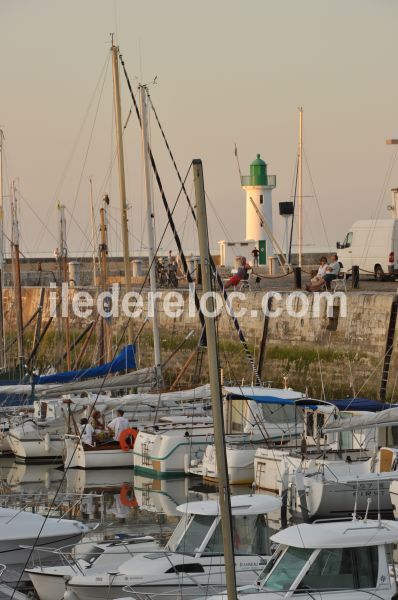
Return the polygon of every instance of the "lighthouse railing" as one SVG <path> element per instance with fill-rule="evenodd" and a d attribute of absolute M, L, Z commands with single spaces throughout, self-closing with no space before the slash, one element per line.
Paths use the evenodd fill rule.
<path fill-rule="evenodd" d="M 255 185 L 271 187 L 273 188 L 276 187 L 276 175 L 268 175 L 263 179 L 266 181 L 259 183 L 259 176 L 254 176 L 248 175 L 246 176 L 241 176 L 241 184 L 243 187 L 248 186 L 255 186 Z"/>

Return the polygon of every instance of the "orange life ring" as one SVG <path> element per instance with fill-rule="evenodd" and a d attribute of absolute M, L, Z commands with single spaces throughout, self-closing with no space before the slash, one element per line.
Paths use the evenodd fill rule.
<path fill-rule="evenodd" d="M 137 430 L 132 428 L 128 428 L 128 429 L 122 431 L 119 437 L 119 444 L 121 449 L 126 452 L 130 450 L 134 447 L 135 440 L 138 434 Z M 130 443 L 128 442 L 128 438 L 130 438 Z"/>
<path fill-rule="evenodd" d="M 137 507 L 138 503 L 134 495 L 134 492 L 132 486 L 128 484 L 125 484 L 121 487 L 120 492 L 120 500 L 122 504 L 122 505 L 130 507 Z"/>

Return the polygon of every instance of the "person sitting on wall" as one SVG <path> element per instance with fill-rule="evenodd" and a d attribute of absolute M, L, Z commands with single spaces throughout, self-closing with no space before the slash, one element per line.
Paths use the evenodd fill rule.
<path fill-rule="evenodd" d="M 332 254 L 330 262 L 326 269 L 324 276 L 316 282 L 306 286 L 307 291 L 316 292 L 320 290 L 325 284 L 329 290 L 331 281 L 337 278 L 339 274 L 341 267 L 337 254 Z"/>
<path fill-rule="evenodd" d="M 249 275 L 248 271 L 252 269 L 252 268 L 247 261 L 245 257 L 240 257 L 240 265 L 238 269 L 236 274 L 233 275 L 230 279 L 226 281 L 224 285 L 224 289 L 227 289 L 232 286 L 234 287 L 238 285 L 241 280 L 247 279 Z"/>
<path fill-rule="evenodd" d="M 316 284 L 321 279 L 323 279 L 325 274 L 326 274 L 328 266 L 327 258 L 325 256 L 321 256 L 319 264 L 319 267 L 316 274 L 311 279 L 311 284 Z"/>

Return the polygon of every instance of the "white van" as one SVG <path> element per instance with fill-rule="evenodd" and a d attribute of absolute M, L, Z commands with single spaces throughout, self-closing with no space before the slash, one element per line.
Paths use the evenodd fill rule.
<path fill-rule="evenodd" d="M 373 273 L 376 279 L 381 280 L 389 276 L 398 274 L 398 219 L 381 219 L 379 220 L 362 220 L 354 223 L 342 243 L 338 242 L 337 245 L 339 260 L 343 263 L 343 271 L 349 271 L 353 265 L 359 266 L 360 269 Z"/>

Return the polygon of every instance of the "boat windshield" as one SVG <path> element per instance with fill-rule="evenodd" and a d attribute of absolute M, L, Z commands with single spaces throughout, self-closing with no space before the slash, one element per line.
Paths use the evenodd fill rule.
<path fill-rule="evenodd" d="M 180 522 L 169 541 L 167 546 L 170 551 L 188 554 L 195 554 L 199 552 L 214 520 L 218 520 L 217 525 L 206 545 L 202 553 L 206 555 L 224 554 L 221 521 L 219 517 L 207 515 L 194 515 L 189 521 L 185 520 Z M 234 548 L 235 553 L 241 555 L 250 555 L 255 554 L 264 555 L 269 553 L 269 547 L 266 518 L 262 515 L 240 515 L 232 517 Z"/>
<path fill-rule="evenodd" d="M 263 587 L 267 590 L 281 591 L 285 591 L 289 590 L 292 584 L 314 551 L 313 549 L 289 547 L 282 555 L 280 559 L 271 570 L 263 583 Z"/>
<path fill-rule="evenodd" d="M 277 591 L 288 591 L 311 555 L 317 551 L 317 555 L 297 586 L 297 590 L 332 590 L 373 588 L 377 585 L 378 562 L 378 547 L 373 545 L 368 547 L 346 548 L 335 548 L 318 550 L 289 547 L 278 562 L 267 572 L 268 565 L 264 571 L 266 576 L 263 585 L 263 589 Z"/>

